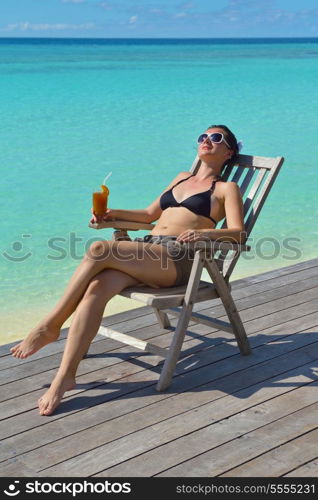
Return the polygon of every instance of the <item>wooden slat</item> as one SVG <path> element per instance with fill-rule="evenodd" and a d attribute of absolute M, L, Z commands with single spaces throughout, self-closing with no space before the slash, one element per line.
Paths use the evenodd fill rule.
<path fill-rule="evenodd" d="M 268 290 L 273 289 L 275 284 L 279 286 L 288 283 L 293 283 L 299 280 L 303 280 L 312 276 L 316 276 L 318 269 L 314 264 L 318 259 L 315 259 L 310 266 L 303 267 L 300 263 L 274 270 L 267 273 L 255 280 L 253 276 L 247 279 L 243 278 L 235 282 L 231 282 L 231 288 L 234 294 L 234 290 L 240 290 L 240 293 L 251 291 L 252 296 L 252 288 L 256 283 L 257 289 L 257 294 L 260 287 L 267 287 Z"/>
<path fill-rule="evenodd" d="M 247 338 L 245 328 L 242 322 L 229 288 L 225 282 L 223 276 L 219 273 L 214 261 L 206 262 L 207 269 L 215 285 L 217 291 L 222 301 L 224 307 L 226 311 L 235 335 L 237 343 L 239 347 L 241 354 L 246 355 L 250 354 L 251 350 L 250 349 L 249 342 Z"/>
<path fill-rule="evenodd" d="M 141 340 L 137 338 L 114 330 L 106 327 L 100 326 L 98 333 L 107 337 L 118 341 L 144 351 L 150 352 L 159 356 L 166 357 L 168 351 L 152 343 Z"/>
<path fill-rule="evenodd" d="M 245 228 L 248 235 L 249 235 L 253 228 L 260 212 L 260 211 L 264 204 L 267 198 L 271 188 L 278 174 L 280 169 L 283 162 L 283 158 L 280 158 L 279 163 L 275 166 L 267 177 L 264 183 L 261 188 L 261 190 L 252 209 L 254 213 L 250 212 L 245 224 Z"/>
<path fill-rule="evenodd" d="M 244 178 L 240 184 L 240 189 L 242 197 L 244 196 L 247 189 L 254 176 L 256 169 L 252 168 L 249 168 L 245 173 L 245 174 Z"/>
<path fill-rule="evenodd" d="M 234 174 L 232 178 L 232 182 L 234 182 L 238 184 L 241 177 L 244 171 L 244 168 L 240 166 L 239 165 L 236 169 Z"/>
<path fill-rule="evenodd" d="M 174 307 L 182 305 L 183 301 L 184 301 L 185 291 L 181 293 L 173 293 L 173 289 L 167 289 L 169 290 L 161 289 L 156 293 L 144 292 L 138 290 L 140 289 L 136 288 L 132 290 L 127 289 L 122 291 L 121 294 L 122 295 L 144 303 L 150 306 L 157 307 L 163 309 L 170 307 Z M 214 286 L 209 282 L 201 281 L 201 286 L 198 291 L 196 298 L 196 302 L 204 301 L 209 299 L 216 298 L 217 296 Z"/>
<path fill-rule="evenodd" d="M 90 223 L 89 222 L 88 227 L 95 229 L 103 229 L 108 228 L 121 229 L 125 229 L 133 231 L 140 230 L 150 230 L 156 226 L 154 224 L 138 222 L 129 221 L 121 220 L 115 220 L 113 221 L 104 222 L 96 223 Z"/>
<path fill-rule="evenodd" d="M 238 160 L 237 164 L 244 167 L 254 167 L 259 169 L 261 168 L 265 168 L 269 170 L 273 168 L 273 166 L 274 166 L 281 161 L 281 157 L 271 158 L 273 157 L 262 157 L 256 156 L 239 154 Z"/>
<path fill-rule="evenodd" d="M 249 441 L 249 446 L 254 446 L 254 455 L 261 451 L 262 455 L 240 466 L 234 468 L 221 476 L 225 477 L 237 477 L 281 476 L 287 473 L 292 469 L 296 468 L 306 462 L 315 459 L 317 455 L 318 428 L 316 415 L 318 408 L 318 403 L 306 406 L 295 413 L 270 424 L 245 436 Z M 276 438 L 275 447 L 269 451 L 266 450 L 273 444 L 273 438 Z M 296 391 L 298 398 L 300 395 L 300 391 Z M 280 426 L 284 426 L 284 431 L 280 430 Z M 290 402 L 288 401 L 287 406 L 290 410 Z M 269 443 L 269 434 L 270 432 L 271 438 Z"/>
<path fill-rule="evenodd" d="M 308 462 L 301 466 L 296 468 L 290 472 L 286 474 L 284 474 L 284 476 L 289 477 L 318 477 L 318 456 L 316 456 L 314 460 Z"/>
<path fill-rule="evenodd" d="M 153 308 L 159 324 L 160 324 L 161 327 L 165 329 L 171 327 L 171 324 L 168 315 L 164 312 L 157 308 Z"/>
<path fill-rule="evenodd" d="M 230 324 L 227 322 L 222 321 L 199 313 L 195 313 L 193 312 L 190 317 L 190 321 L 195 321 L 199 323 L 204 324 L 207 326 L 213 327 L 222 330 L 230 332 L 228 333 L 233 333 L 233 330 Z M 176 309 L 167 309 L 166 312 L 168 312 L 173 315 L 179 317 L 181 313 L 181 311 Z"/>
<path fill-rule="evenodd" d="M 222 180 L 224 181 L 228 181 L 229 178 L 232 172 L 233 168 L 232 166 L 226 166 L 222 173 Z"/>
<path fill-rule="evenodd" d="M 184 339 L 188 326 L 194 303 L 196 298 L 204 263 L 204 259 L 199 252 L 196 252 L 193 263 L 184 299 L 180 316 L 178 320 L 174 334 L 163 366 L 161 372 L 159 380 L 156 386 L 157 391 L 163 391 L 170 385 L 180 353 Z"/>
<path fill-rule="evenodd" d="M 194 160 L 190 169 L 191 174 L 196 174 L 201 164 L 201 160 L 199 158 L 197 154 Z"/>
<path fill-rule="evenodd" d="M 201 249 L 204 250 L 204 255 L 209 256 L 216 251 L 221 250 L 232 250 L 249 251 L 251 247 L 245 244 L 240 244 L 236 242 L 222 241 L 213 241 L 215 240 L 207 241 L 200 241 L 200 240 L 193 243 L 188 243 L 187 246 L 194 251 Z"/>
<path fill-rule="evenodd" d="M 303 433 L 305 429 L 309 430 L 317 428 L 317 420 L 314 415 L 318 408 L 317 397 L 317 383 L 294 390 L 279 398 L 272 399 L 267 403 L 262 404 L 261 411 L 257 412 L 255 408 L 228 419 L 192 435 L 190 439 L 185 438 L 188 446 L 195 446 L 194 452 L 200 453 L 200 445 L 202 450 L 210 446 L 210 450 L 200 454 L 196 457 L 168 470 L 159 476 L 195 476 L 199 475 L 208 476 L 235 476 L 246 475 L 251 476 L 256 475 L 256 470 L 238 467 L 234 469 L 232 465 L 242 463 L 242 453 L 245 459 L 259 455 L 267 451 L 274 444 L 278 446 L 291 439 L 299 433 Z M 284 462 L 278 461 L 274 470 L 272 462 L 266 461 L 266 470 L 258 469 L 258 476 L 271 476 L 280 475 L 280 465 L 284 466 Z M 301 460 L 301 454 L 307 459 L 305 451 L 298 449 L 298 456 Z M 180 449 L 185 450 L 181 443 L 175 442 L 175 447 Z M 311 457 L 317 453 L 317 448 L 311 448 Z M 297 377 L 295 382 L 290 384 L 291 389 L 297 387 Z M 232 472 L 225 472 L 232 467 Z M 316 438 L 317 430 L 312 437 Z M 170 449 L 164 452 L 169 455 Z M 305 399 L 301 398 L 305 392 Z M 311 403 L 311 408 L 306 407 Z M 269 424 L 265 424 L 269 418 Z"/>
<path fill-rule="evenodd" d="M 258 174 L 250 190 L 244 203 L 245 224 L 246 227 L 246 217 L 250 208 L 252 205 L 254 201 L 254 199 L 257 193 L 264 178 L 267 173 L 266 169 L 261 169 Z"/>

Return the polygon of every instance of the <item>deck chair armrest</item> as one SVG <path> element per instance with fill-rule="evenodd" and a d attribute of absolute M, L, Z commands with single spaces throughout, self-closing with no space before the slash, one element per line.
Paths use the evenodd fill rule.
<path fill-rule="evenodd" d="M 252 248 L 248 245 L 231 242 L 223 241 L 212 241 L 214 240 L 206 241 L 200 241 L 200 240 L 192 243 L 188 243 L 189 247 L 193 250 L 202 250 L 214 252 L 219 250 L 224 251 L 237 251 L 241 252 L 244 251 L 248 251 Z"/>
<path fill-rule="evenodd" d="M 106 221 L 99 223 L 89 223 L 89 227 L 96 229 L 112 228 L 117 229 L 128 230 L 132 231 L 143 230 L 150 230 L 155 226 L 154 224 L 138 222 L 133 221 L 117 220 L 109 220 L 111 221 Z"/>
<path fill-rule="evenodd" d="M 248 251 L 252 248 L 248 245 L 222 241 L 215 241 L 212 240 L 208 241 L 198 241 L 194 243 L 187 243 L 191 249 L 198 250 L 198 249 L 215 251 L 220 250 L 229 251 L 227 250 L 240 251 Z M 96 229 L 112 228 L 116 229 L 129 230 L 151 230 L 155 226 L 154 224 L 131 221 L 119 220 L 113 220 L 109 221 L 105 221 L 100 223 L 89 223 L 89 227 Z"/>

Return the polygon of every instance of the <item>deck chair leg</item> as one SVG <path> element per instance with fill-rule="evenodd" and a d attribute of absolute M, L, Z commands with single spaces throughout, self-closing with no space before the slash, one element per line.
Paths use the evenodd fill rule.
<path fill-rule="evenodd" d="M 194 303 L 194 300 L 197 292 L 204 263 L 204 259 L 201 255 L 201 251 L 197 251 L 195 254 L 194 260 L 191 271 L 182 309 L 176 328 L 170 347 L 163 366 L 159 380 L 156 387 L 156 391 L 163 391 L 170 385 L 177 362 L 178 361 L 184 338 L 191 315 Z"/>
<path fill-rule="evenodd" d="M 159 309 L 154 307 L 154 311 L 157 318 L 158 322 L 163 329 L 166 329 L 171 327 L 171 324 L 168 315 Z"/>
<path fill-rule="evenodd" d="M 222 274 L 220 272 L 215 261 L 206 260 L 205 265 L 223 304 L 234 332 L 240 351 L 242 355 L 247 355 L 251 353 L 251 350 L 244 326 L 242 322 L 231 294 Z"/>

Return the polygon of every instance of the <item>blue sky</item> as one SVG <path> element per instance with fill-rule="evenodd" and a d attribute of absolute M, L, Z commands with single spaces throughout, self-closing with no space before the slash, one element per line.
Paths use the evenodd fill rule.
<path fill-rule="evenodd" d="M 200 37 L 298 37 L 305 36 L 318 37 L 318 0 L 167 0 L 0 0 L 0 37 L 83 37 L 94 38 L 123 37 L 135 38 L 142 37 L 183 37 L 187 38 Z"/>

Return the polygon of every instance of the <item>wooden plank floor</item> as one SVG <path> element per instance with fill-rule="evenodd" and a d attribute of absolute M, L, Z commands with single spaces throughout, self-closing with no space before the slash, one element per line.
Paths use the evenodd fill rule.
<path fill-rule="evenodd" d="M 236 281 L 232 285 L 232 293 L 245 325 L 253 350 L 250 356 L 241 356 L 231 335 L 206 326 L 191 323 L 187 333 L 182 354 L 171 387 L 164 393 L 157 393 L 155 387 L 160 371 L 159 358 L 140 352 L 99 335 L 94 339 L 87 358 L 80 363 L 76 390 L 68 392 L 56 413 L 49 417 L 39 416 L 36 402 L 50 382 L 59 364 L 67 332 L 63 331 L 60 339 L 24 361 L 14 359 L 9 354 L 10 344 L 0 348 L 0 476 L 48 477 L 69 476 L 129 477 L 174 476 L 178 477 L 235 476 L 318 476 L 318 416 L 318 258 Z M 174 332 L 160 329 L 150 308 L 144 307 L 103 319 L 103 324 L 166 347 Z M 225 320 L 224 310 L 219 301 L 199 303 L 194 309 Z"/>

